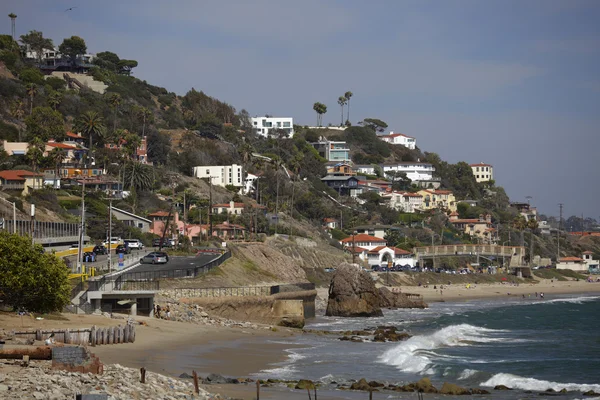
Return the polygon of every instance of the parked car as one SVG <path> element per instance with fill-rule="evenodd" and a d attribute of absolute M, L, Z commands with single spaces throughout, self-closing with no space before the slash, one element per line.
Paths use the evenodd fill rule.
<path fill-rule="evenodd" d="M 164 238 L 162 241 L 162 246 L 161 245 L 161 239 L 159 238 L 157 238 L 153 240 L 153 247 L 175 247 L 175 241 L 172 239 Z"/>
<path fill-rule="evenodd" d="M 96 260 L 96 254 L 93 252 L 85 252 L 82 257 L 82 262 L 95 262 Z"/>
<path fill-rule="evenodd" d="M 380 269 L 380 265 L 373 265 L 372 267 L 372 271 L 379 271 Z"/>
<path fill-rule="evenodd" d="M 93 249 L 93 253 L 94 253 L 97 255 L 106 255 L 108 254 L 108 250 L 106 246 L 102 245 L 96 245 Z"/>
<path fill-rule="evenodd" d="M 120 244 L 120 245 L 117 246 L 115 250 L 116 254 L 122 254 L 120 253 L 126 254 L 130 254 L 131 252 L 131 250 L 125 245 Z"/>
<path fill-rule="evenodd" d="M 110 239 L 110 244 L 118 244 L 122 243 L 122 239 L 119 237 L 113 237 L 111 238 Z M 107 246 L 109 241 L 109 238 L 105 238 L 107 239 L 102 243 L 102 245 Z"/>
<path fill-rule="evenodd" d="M 145 256 L 140 259 L 140 263 L 142 264 L 147 263 L 156 264 L 163 263 L 167 263 L 169 260 L 167 253 L 163 252 L 151 252 Z"/>
<path fill-rule="evenodd" d="M 138 239 L 126 239 L 125 238 L 124 243 L 130 250 L 140 250 L 144 248 L 144 246 L 142 242 Z"/>

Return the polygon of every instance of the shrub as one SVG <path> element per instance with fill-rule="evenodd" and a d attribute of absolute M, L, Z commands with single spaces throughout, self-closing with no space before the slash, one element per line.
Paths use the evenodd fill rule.
<path fill-rule="evenodd" d="M 20 80 L 26 83 L 42 84 L 44 80 L 44 77 L 42 73 L 36 68 L 26 68 L 20 71 Z"/>

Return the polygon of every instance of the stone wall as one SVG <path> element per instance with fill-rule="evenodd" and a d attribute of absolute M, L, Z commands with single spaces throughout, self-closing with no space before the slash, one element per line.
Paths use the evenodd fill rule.
<path fill-rule="evenodd" d="M 102 374 L 103 370 L 103 366 L 98 357 L 88 351 L 85 347 L 79 346 L 57 346 L 52 348 L 52 368 L 55 369 L 65 370 L 71 372 Z"/>

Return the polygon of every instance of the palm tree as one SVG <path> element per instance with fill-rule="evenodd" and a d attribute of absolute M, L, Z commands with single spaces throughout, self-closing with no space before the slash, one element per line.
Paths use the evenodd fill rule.
<path fill-rule="evenodd" d="M 523 232 L 527 227 L 527 222 L 526 218 L 522 215 L 518 215 L 513 221 L 513 228 L 520 232 L 521 238 L 521 246 L 524 246 L 524 236 Z"/>
<path fill-rule="evenodd" d="M 319 102 L 315 102 L 313 106 L 313 110 L 315 110 L 317 114 L 317 126 L 321 126 L 322 122 L 322 115 L 326 113 L 327 111 L 327 106 L 324 104 Z"/>
<path fill-rule="evenodd" d="M 60 148 L 54 148 L 48 153 L 48 157 L 51 161 L 55 168 L 55 173 L 54 188 L 57 189 L 58 187 L 59 168 L 66 156 L 64 150 Z"/>
<path fill-rule="evenodd" d="M 122 102 L 122 97 L 117 93 L 110 93 L 108 96 L 108 102 L 110 107 L 113 108 L 114 112 L 113 131 L 116 131 L 117 117 L 118 109 Z"/>
<path fill-rule="evenodd" d="M 134 133 L 127 133 L 124 138 L 125 143 L 124 144 L 125 154 L 129 159 L 134 160 L 138 149 L 142 141 L 141 137 Z"/>
<path fill-rule="evenodd" d="M 347 122 L 348 124 L 350 120 L 349 116 L 350 110 L 350 99 L 353 95 L 354 94 L 350 91 L 347 91 L 344 95 L 344 96 L 347 101 L 348 106 L 347 109 Z"/>
<path fill-rule="evenodd" d="M 55 111 L 57 108 L 59 106 L 62 100 L 62 94 L 58 92 L 55 91 L 49 94 L 47 101 L 48 103 Z"/>
<path fill-rule="evenodd" d="M 94 135 L 97 139 L 97 137 L 101 135 L 106 128 L 103 122 L 103 118 L 95 111 L 85 111 L 80 117 L 76 124 L 78 130 L 89 137 L 89 143 L 88 155 L 91 155 Z"/>
<path fill-rule="evenodd" d="M 29 83 L 26 88 L 27 92 L 30 98 L 30 115 L 32 114 L 33 104 L 33 100 L 35 96 L 36 96 L 38 92 L 38 88 L 36 84 L 32 83 Z"/>
<path fill-rule="evenodd" d="M 344 124 L 343 115 L 344 117 L 344 106 L 346 105 L 347 101 L 347 100 L 344 96 L 340 96 L 338 99 L 338 103 L 341 107 L 341 122 L 340 126 L 343 126 Z"/>
<path fill-rule="evenodd" d="M 11 103 L 10 112 L 10 113 L 12 117 L 18 119 L 16 120 L 22 121 L 24 117 L 25 113 L 24 108 L 24 103 L 22 100 L 18 99 L 17 100 Z M 18 132 L 18 140 L 21 141 L 21 129 L 19 129 Z"/>
<path fill-rule="evenodd" d="M 26 158 L 31 164 L 33 169 L 37 172 L 40 164 L 42 160 L 45 149 L 45 144 L 39 137 L 35 137 L 29 142 L 28 149 L 26 154 Z"/>
<path fill-rule="evenodd" d="M 136 110 L 139 117 L 142 118 L 142 139 L 145 135 L 145 128 L 146 124 L 150 119 L 153 115 L 151 111 L 147 108 L 145 107 L 141 107 Z"/>
<path fill-rule="evenodd" d="M 151 166 L 135 161 L 131 161 L 124 165 L 124 181 L 129 183 L 130 195 L 133 201 L 132 209 L 134 213 L 136 212 L 137 200 L 137 192 L 150 189 L 152 187 L 154 180 L 154 171 Z"/>

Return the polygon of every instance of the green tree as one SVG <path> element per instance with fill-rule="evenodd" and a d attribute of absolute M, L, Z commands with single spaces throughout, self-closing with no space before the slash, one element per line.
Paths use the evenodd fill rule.
<path fill-rule="evenodd" d="M 69 38 L 65 38 L 59 47 L 60 53 L 69 57 L 71 63 L 74 67 L 76 64 L 77 56 L 85 54 L 87 50 L 86 42 L 81 37 L 77 36 L 72 36 Z"/>
<path fill-rule="evenodd" d="M 43 37 L 43 33 L 39 31 L 33 30 L 28 33 L 20 36 L 20 40 L 24 47 L 24 51 L 28 49 L 35 52 L 35 57 L 38 63 L 41 64 L 44 50 L 50 50 L 54 49 L 54 45 L 51 39 L 45 38 Z"/>
<path fill-rule="evenodd" d="M 62 141 L 66 135 L 63 117 L 61 113 L 48 107 L 36 107 L 30 116 L 25 119 L 28 133 L 30 138 L 34 137 L 46 142 L 50 139 L 53 139 L 57 141 Z"/>
<path fill-rule="evenodd" d="M 134 133 L 128 133 L 123 138 L 125 142 L 123 146 L 125 155 L 131 160 L 135 160 L 136 153 L 138 148 L 141 144 L 141 140 L 140 136 Z"/>
<path fill-rule="evenodd" d="M 54 91 L 55 92 L 52 92 L 48 95 L 47 100 L 48 103 L 55 111 L 57 108 L 60 104 L 62 100 L 62 94 L 58 92 Z"/>
<path fill-rule="evenodd" d="M 28 83 L 26 87 L 27 93 L 30 98 L 30 115 L 32 114 L 33 110 L 33 100 L 35 96 L 36 96 L 38 92 L 38 88 L 36 84 L 32 83 Z"/>
<path fill-rule="evenodd" d="M 89 148 L 88 152 L 92 152 L 93 139 L 99 137 L 105 129 L 103 118 L 95 111 L 86 111 L 81 115 L 76 123 L 76 126 L 79 131 L 89 138 Z"/>
<path fill-rule="evenodd" d="M 347 101 L 347 100 L 344 96 L 340 96 L 338 99 L 338 103 L 341 107 L 341 121 L 340 126 L 343 126 L 344 124 L 344 106 L 346 105 Z"/>
<path fill-rule="evenodd" d="M 388 126 L 385 122 L 379 119 L 373 118 L 367 118 L 360 122 L 360 124 L 361 124 L 367 128 L 371 129 L 376 132 L 384 132 L 385 130 Z"/>
<path fill-rule="evenodd" d="M 350 125 L 350 100 L 353 95 L 354 94 L 350 91 L 346 91 L 348 92 L 345 92 L 344 96 L 346 99 L 348 107 L 347 108 L 347 116 L 346 125 Z"/>
<path fill-rule="evenodd" d="M 60 148 L 53 148 L 48 154 L 48 158 L 55 169 L 55 173 L 54 188 L 57 189 L 58 187 L 58 178 L 60 174 L 59 171 L 60 167 L 66 156 L 64 150 Z"/>
<path fill-rule="evenodd" d="M 68 279 L 69 272 L 63 262 L 53 254 L 45 253 L 40 245 L 32 246 L 30 238 L 11 234 L 5 231 L 0 231 L 0 298 L 2 304 L 9 305 L 17 309 L 23 308 L 31 312 L 39 312 L 43 313 L 62 310 L 70 301 L 70 285 Z"/>
<path fill-rule="evenodd" d="M 34 137 L 29 143 L 27 151 L 25 157 L 29 162 L 34 170 L 34 171 L 38 172 L 39 166 L 43 159 L 45 150 L 45 142 L 38 137 Z"/>
<path fill-rule="evenodd" d="M 137 208 L 138 194 L 141 191 L 148 190 L 153 186 L 154 180 L 154 171 L 151 166 L 135 161 L 131 161 L 124 165 L 124 180 L 128 186 L 130 191 L 130 197 L 132 201 L 132 210 L 135 214 Z"/>
<path fill-rule="evenodd" d="M 322 115 L 326 113 L 327 111 L 327 106 L 324 104 L 319 102 L 315 102 L 313 106 L 313 110 L 317 113 L 317 126 L 321 126 L 322 124 Z"/>
<path fill-rule="evenodd" d="M 122 98 L 120 94 L 116 93 L 111 93 L 107 94 L 107 101 L 109 105 L 113 110 L 114 113 L 113 118 L 113 131 L 116 132 L 117 126 L 117 114 L 120 106 L 122 102 Z"/>
<path fill-rule="evenodd" d="M 123 59 L 118 62 L 117 66 L 120 74 L 130 76 L 131 72 L 132 69 L 138 66 L 138 62 L 135 60 L 127 60 Z"/>
<path fill-rule="evenodd" d="M 44 75 L 37 68 L 33 67 L 34 68 L 25 68 L 20 71 L 19 76 L 20 80 L 28 84 L 30 83 L 37 84 L 42 84 L 44 81 Z"/>

